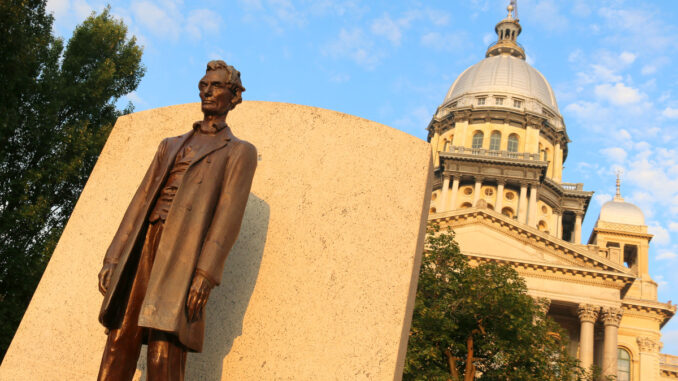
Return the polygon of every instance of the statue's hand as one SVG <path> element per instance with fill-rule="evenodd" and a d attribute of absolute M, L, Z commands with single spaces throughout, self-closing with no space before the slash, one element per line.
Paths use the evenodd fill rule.
<path fill-rule="evenodd" d="M 212 283 L 207 278 L 197 272 L 194 276 L 191 287 L 190 287 L 186 304 L 188 318 L 188 322 L 193 322 L 198 320 L 202 316 L 203 310 L 209 296 L 210 292 L 213 287 Z"/>
<path fill-rule="evenodd" d="M 116 265 L 112 263 L 104 263 L 104 264 L 98 276 L 99 280 L 99 291 L 105 296 L 107 291 L 110 284 L 111 277 Z"/>

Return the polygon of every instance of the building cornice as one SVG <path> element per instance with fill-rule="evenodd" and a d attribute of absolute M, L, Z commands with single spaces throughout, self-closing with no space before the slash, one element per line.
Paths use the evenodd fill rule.
<path fill-rule="evenodd" d="M 558 256 L 571 265 L 592 272 L 608 272 L 625 279 L 629 287 L 636 278 L 628 269 L 599 255 L 591 253 L 587 246 L 570 243 L 522 223 L 489 209 L 468 208 L 429 215 L 429 221 L 444 222 L 451 227 L 480 223 L 509 235 L 516 239 L 539 249 L 547 251 Z"/>

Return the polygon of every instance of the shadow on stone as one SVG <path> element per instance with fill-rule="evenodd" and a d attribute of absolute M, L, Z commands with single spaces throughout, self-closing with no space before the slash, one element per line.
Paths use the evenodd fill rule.
<path fill-rule="evenodd" d="M 193 353 L 189 354 L 186 373 L 186 380 L 221 381 L 222 377 L 223 360 L 230 351 L 234 340 L 242 334 L 243 319 L 256 283 L 266 241 L 270 214 L 270 209 L 268 204 L 254 194 L 250 194 L 239 236 L 226 262 L 221 285 L 213 290 L 207 305 L 205 340 L 203 350 L 201 354 Z"/>
<path fill-rule="evenodd" d="M 270 214 L 269 205 L 254 194 L 250 194 L 239 236 L 227 259 L 222 277 L 222 283 L 212 291 L 206 307 L 206 325 L 204 345 L 202 353 L 189 353 L 185 380 L 222 381 L 223 361 L 230 351 L 235 339 L 242 334 L 243 319 L 256 283 L 266 241 Z M 146 346 L 144 346 L 138 364 L 134 380 L 146 380 Z"/>

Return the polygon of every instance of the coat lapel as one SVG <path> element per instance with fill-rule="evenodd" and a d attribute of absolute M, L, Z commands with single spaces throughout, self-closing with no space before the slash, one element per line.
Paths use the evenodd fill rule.
<path fill-rule="evenodd" d="M 200 147 L 192 161 L 189 167 L 200 161 L 204 157 L 214 151 L 223 147 L 227 145 L 233 137 L 229 127 L 225 126 L 224 128 L 215 134 L 214 139 L 210 139 L 208 143 Z"/>

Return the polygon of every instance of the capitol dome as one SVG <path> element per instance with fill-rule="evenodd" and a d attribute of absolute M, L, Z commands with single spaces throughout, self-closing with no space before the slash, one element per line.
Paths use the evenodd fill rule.
<path fill-rule="evenodd" d="M 439 116 L 443 116 L 455 109 L 473 107 L 487 107 L 512 111 L 527 112 L 545 117 L 556 129 L 564 129 L 564 122 L 558 108 L 554 91 L 544 76 L 537 70 L 527 63 L 524 48 L 516 41 L 522 29 L 512 6 L 508 6 L 509 14 L 494 27 L 498 40 L 487 49 L 486 58 L 465 70 L 454 82 L 447 93 L 441 106 Z"/>
<path fill-rule="evenodd" d="M 443 103 L 444 105 L 452 102 L 467 95 L 517 96 L 526 100 L 534 100 L 549 108 L 553 112 L 559 114 L 558 108 L 553 90 L 543 75 L 524 60 L 509 54 L 501 54 L 486 58 L 465 70 L 455 81 L 450 88 Z"/>

